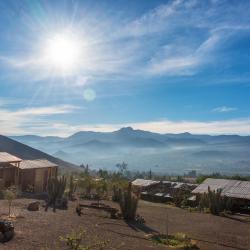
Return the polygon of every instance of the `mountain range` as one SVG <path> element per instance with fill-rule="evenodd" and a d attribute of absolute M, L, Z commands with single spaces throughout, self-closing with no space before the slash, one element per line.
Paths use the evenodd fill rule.
<path fill-rule="evenodd" d="M 215 136 L 209 135 L 196 135 L 188 133 L 172 134 L 161 134 L 140 130 L 136 130 L 130 127 L 126 127 L 117 131 L 109 132 L 102 132 L 82 131 L 65 138 L 61 137 L 51 136 L 43 137 L 34 135 L 14 136 L 10 138 L 52 155 L 75 164 L 87 163 L 94 168 L 103 168 L 113 170 L 116 163 L 124 161 L 128 163 L 129 169 L 145 171 L 151 169 L 156 172 L 163 173 L 178 173 L 187 171 L 191 169 L 195 169 L 201 172 L 206 173 L 214 172 L 218 171 L 231 174 L 234 173 L 246 174 L 250 173 L 250 136 L 228 135 L 219 135 Z"/>

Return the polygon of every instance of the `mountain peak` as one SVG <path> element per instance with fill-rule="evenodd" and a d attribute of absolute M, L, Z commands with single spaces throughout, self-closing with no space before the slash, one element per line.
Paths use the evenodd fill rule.
<path fill-rule="evenodd" d="M 131 127 L 124 127 L 119 130 L 117 131 L 120 132 L 131 132 L 135 130 Z"/>

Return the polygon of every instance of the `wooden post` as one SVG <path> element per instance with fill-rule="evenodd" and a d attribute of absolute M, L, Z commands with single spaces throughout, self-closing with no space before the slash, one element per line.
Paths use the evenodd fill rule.
<path fill-rule="evenodd" d="M 19 187 L 20 183 L 20 178 L 19 180 L 20 176 L 20 162 L 17 163 L 18 167 L 18 173 L 17 180 L 18 184 L 17 184 Z"/>

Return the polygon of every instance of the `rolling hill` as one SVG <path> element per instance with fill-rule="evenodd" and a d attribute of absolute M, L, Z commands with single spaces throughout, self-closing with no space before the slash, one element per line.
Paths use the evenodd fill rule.
<path fill-rule="evenodd" d="M 46 159 L 54 163 L 58 164 L 58 165 L 61 169 L 68 170 L 77 170 L 78 166 L 74 164 L 67 162 L 36 149 L 14 140 L 2 135 L 0 135 L 0 151 L 3 152 L 7 152 L 16 156 L 22 159 L 28 160 L 39 159 Z"/>

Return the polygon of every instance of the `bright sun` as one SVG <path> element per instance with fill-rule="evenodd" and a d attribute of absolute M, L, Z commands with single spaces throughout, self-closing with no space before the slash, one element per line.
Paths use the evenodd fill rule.
<path fill-rule="evenodd" d="M 79 43 L 78 39 L 71 34 L 63 33 L 59 33 L 49 38 L 45 46 L 45 56 L 49 64 L 56 69 L 61 71 L 62 73 L 66 73 L 71 71 L 77 68 L 81 55 L 81 47 Z"/>

